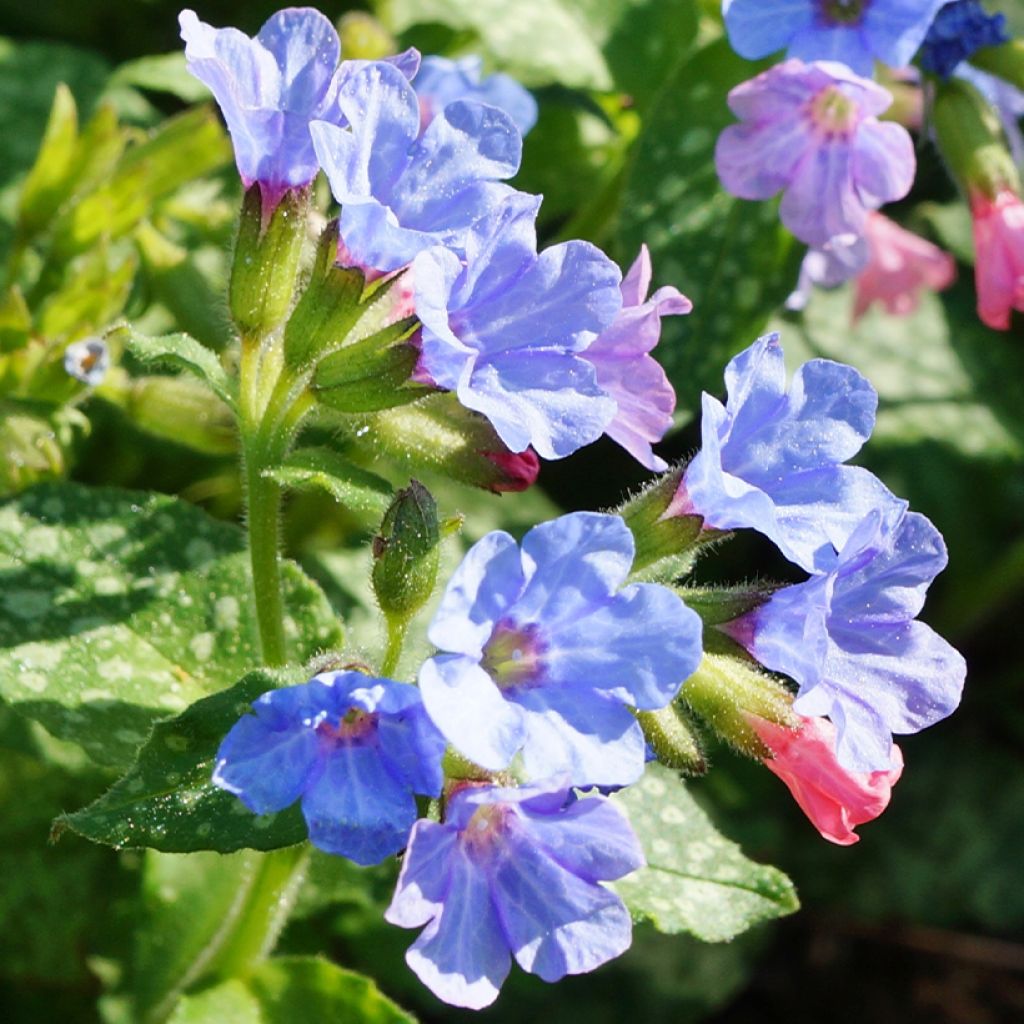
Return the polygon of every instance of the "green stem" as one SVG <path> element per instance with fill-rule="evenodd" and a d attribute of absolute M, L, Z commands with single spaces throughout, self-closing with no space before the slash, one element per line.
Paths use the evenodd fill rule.
<path fill-rule="evenodd" d="M 382 676 L 391 677 L 398 667 L 408 626 L 407 620 L 392 616 L 388 616 L 386 620 L 387 624 L 387 646 L 381 669 Z"/>

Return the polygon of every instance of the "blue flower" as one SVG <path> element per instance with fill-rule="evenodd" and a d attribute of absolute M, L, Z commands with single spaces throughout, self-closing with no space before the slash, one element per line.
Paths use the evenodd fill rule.
<path fill-rule="evenodd" d="M 907 512 L 902 502 L 871 512 L 854 531 L 831 570 L 776 592 L 769 601 L 727 628 L 766 667 L 789 675 L 800 684 L 794 710 L 805 716 L 829 716 L 838 729 L 837 753 L 841 765 L 855 771 L 883 771 L 893 767 L 892 734 L 915 733 L 947 716 L 958 706 L 966 670 L 962 656 L 925 624 L 917 621 L 928 585 L 946 564 L 946 549 L 939 533 L 925 516 Z"/>
<path fill-rule="evenodd" d="M 590 797 L 574 801 L 564 784 L 552 783 L 518 789 L 464 788 L 448 801 L 444 825 L 422 820 L 414 826 L 393 900 L 384 917 L 391 923 L 407 928 L 427 926 L 405 956 L 410 967 L 441 1000 L 477 1010 L 493 1002 L 510 969 L 512 955 L 523 969 L 549 982 L 592 970 L 627 950 L 632 940 L 630 915 L 619 897 L 599 883 L 623 877 L 645 863 L 639 844 L 622 812 L 604 798 Z"/>
<path fill-rule="evenodd" d="M 676 513 L 701 515 L 708 527 L 723 530 L 751 528 L 770 538 L 790 560 L 808 571 L 829 567 L 861 519 L 874 508 L 897 501 L 868 470 L 841 464 L 856 454 L 873 429 L 878 396 L 865 378 L 851 367 L 823 359 L 811 360 L 799 368 L 788 391 L 783 353 L 777 333 L 763 337 L 731 361 L 726 370 L 728 401 L 725 407 L 706 393 L 703 397 L 702 447 L 686 470 L 672 509 Z"/>
<path fill-rule="evenodd" d="M 561 458 L 596 440 L 616 415 L 616 402 L 598 386 L 596 369 L 580 355 L 613 320 L 621 308 L 620 271 L 599 249 L 583 241 L 562 242 L 537 255 L 534 221 L 540 198 L 512 192 L 503 204 L 481 219 L 467 237 L 465 261 L 441 247 L 425 251 L 413 263 L 416 312 L 423 324 L 421 367 L 438 386 L 455 391 L 462 405 L 485 415 L 509 450 L 520 452 L 531 446 L 545 459 Z"/>
<path fill-rule="evenodd" d="M 455 60 L 437 56 L 425 56 L 413 84 L 420 101 L 422 115 L 426 124 L 450 103 L 456 100 L 473 100 L 499 108 L 510 116 L 524 137 L 536 123 L 538 112 L 537 104 L 530 92 L 509 75 L 498 73 L 482 78 L 482 58 L 472 55 Z"/>
<path fill-rule="evenodd" d="M 278 812 L 300 799 L 312 843 L 330 853 L 343 855 L 362 865 L 375 864 L 402 848 L 418 813 L 413 793 L 437 797 L 442 785 L 441 759 L 445 745 L 424 711 L 417 689 L 413 686 L 349 671 L 320 674 L 304 684 L 266 692 L 252 704 L 255 714 L 242 717 L 224 739 L 217 754 L 213 783 L 238 796 L 257 815 Z"/>
<path fill-rule="evenodd" d="M 106 344 L 99 338 L 89 337 L 68 345 L 64 352 L 63 365 L 65 372 L 74 379 L 91 386 L 97 386 L 102 382 L 110 366 L 110 355 Z"/>
<path fill-rule="evenodd" d="M 346 77 L 338 90 L 338 106 L 351 128 L 349 132 L 328 121 L 313 121 L 311 128 L 315 150 L 337 200 L 341 203 L 340 234 L 349 264 L 382 272 L 398 270 L 427 248 L 441 245 L 461 252 L 469 227 L 501 203 L 511 190 L 498 182 L 517 173 L 521 154 L 521 137 L 510 117 L 498 109 L 475 102 L 457 101 L 449 104 L 421 133 L 419 104 L 415 92 L 400 70 L 386 62 L 369 63 Z"/>
<path fill-rule="evenodd" d="M 178 17 L 189 71 L 211 89 L 223 113 L 232 137 L 238 169 L 246 188 L 259 181 L 265 206 L 272 208 L 286 189 L 305 186 L 316 176 L 318 166 L 309 131 L 309 121 L 318 118 L 344 123 L 336 104 L 337 87 L 356 62 L 339 66 L 340 44 L 332 22 L 313 8 L 289 8 L 270 17 L 254 39 L 233 28 L 217 29 L 199 20 L 194 11 L 184 9 Z M 419 62 L 417 50 L 411 50 L 394 59 L 407 75 L 415 74 Z"/>
<path fill-rule="evenodd" d="M 859 75 L 871 76 L 875 59 L 893 67 L 903 67 L 909 64 L 920 46 L 937 11 L 947 0 L 723 0 L 723 11 L 730 42 L 737 53 L 748 59 L 758 59 L 787 47 L 788 56 L 808 61 L 832 60 L 844 63 Z"/>
<path fill-rule="evenodd" d="M 701 622 L 671 590 L 653 583 L 624 586 L 634 558 L 634 539 L 619 516 L 579 512 L 540 525 L 527 532 L 520 549 L 508 533 L 493 531 L 473 546 L 451 579 L 427 635 L 441 653 L 425 662 L 419 678 L 424 704 L 437 727 L 461 753 L 486 769 L 504 769 L 519 751 L 527 777 L 537 780 L 567 771 L 573 785 L 622 785 L 635 781 L 643 772 L 645 749 L 644 735 L 629 708 L 654 709 L 667 705 L 701 660 Z"/>
<path fill-rule="evenodd" d="M 1007 42 L 1009 38 L 1005 24 L 1005 14 L 988 14 L 977 0 L 956 0 L 940 9 L 921 47 L 920 63 L 923 68 L 944 78 L 949 78 L 962 62 L 969 59 L 977 50 Z"/>

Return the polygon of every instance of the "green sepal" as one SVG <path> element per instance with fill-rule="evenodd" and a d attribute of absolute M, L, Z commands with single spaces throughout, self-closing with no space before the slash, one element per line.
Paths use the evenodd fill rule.
<path fill-rule="evenodd" d="M 270 334 L 284 322 L 292 305 L 305 236 L 310 189 L 288 189 L 271 211 L 265 210 L 261 187 L 257 182 L 247 190 L 244 196 L 229 284 L 229 306 L 233 320 L 243 335 L 259 338 Z"/>
<path fill-rule="evenodd" d="M 122 337 L 128 351 L 145 364 L 167 366 L 185 370 L 197 376 L 207 384 L 219 398 L 233 409 L 237 409 L 237 383 L 225 370 L 216 354 L 188 335 L 183 333 L 154 337 L 145 336 L 129 326 L 117 330 L 117 335 Z"/>
<path fill-rule="evenodd" d="M 932 117 L 939 148 L 958 183 L 969 197 L 979 193 L 990 199 L 1006 189 L 1020 193 L 1020 177 L 1008 147 L 997 112 L 971 83 L 959 78 L 952 78 L 938 85 L 932 109 Z"/>
<path fill-rule="evenodd" d="M 59 817 L 53 825 L 53 839 L 69 828 L 90 840 L 119 848 L 147 847 L 176 854 L 206 849 L 226 853 L 241 849 L 270 850 L 303 842 L 308 832 L 297 804 L 277 814 L 258 816 L 248 810 L 235 796 L 215 786 L 211 780 L 216 754 L 225 735 L 242 716 L 250 712 L 251 703 L 267 691 L 305 681 L 305 670 L 294 668 L 277 670 L 257 669 L 230 688 L 196 702 L 179 715 L 156 723 L 129 770 L 106 794 L 79 811 Z"/>
<path fill-rule="evenodd" d="M 433 391 L 432 387 L 409 383 L 419 355 L 416 347 L 404 342 L 419 323 L 415 318 L 408 318 L 383 328 L 366 338 L 344 347 L 323 359 L 318 365 L 313 377 L 313 390 L 319 402 L 340 412 L 353 413 L 372 412 L 407 404 Z"/>
<path fill-rule="evenodd" d="M 688 933 L 705 942 L 726 942 L 760 922 L 788 915 L 800 908 L 793 884 L 781 870 L 749 860 L 735 843 L 722 836 L 685 786 L 669 768 L 651 764 L 640 781 L 611 798 L 626 812 L 644 850 L 647 865 L 611 885 L 637 920 L 649 920 L 657 930 L 669 934 Z"/>
<path fill-rule="evenodd" d="M 796 726 L 797 720 L 792 708 L 792 694 L 780 681 L 762 671 L 755 663 L 740 655 L 707 650 L 711 646 L 706 639 L 704 655 L 698 668 L 684 683 L 679 698 L 723 739 L 739 751 L 757 759 L 769 758 L 772 754 L 747 721 L 748 714 L 791 728 Z"/>
<path fill-rule="evenodd" d="M 393 489 L 386 480 L 347 462 L 341 455 L 327 448 L 307 448 L 297 450 L 287 455 L 280 466 L 265 470 L 263 474 L 283 486 L 296 490 L 318 489 L 327 493 L 347 509 L 372 517 L 377 522 L 383 517 L 392 500 Z"/>
<path fill-rule="evenodd" d="M 309 369 L 321 356 L 343 345 L 363 312 L 362 300 L 365 281 L 363 273 L 356 269 L 336 266 L 339 235 L 337 221 L 333 221 L 323 232 L 317 247 L 316 256 L 310 277 L 289 318 L 284 333 L 284 354 L 286 365 L 299 372 Z"/>
<path fill-rule="evenodd" d="M 778 587 L 773 584 L 750 584 L 728 587 L 702 587 L 680 586 L 673 588 L 681 596 L 688 607 L 699 614 L 705 626 L 714 626 L 729 622 L 752 611 L 767 601 Z"/>
<path fill-rule="evenodd" d="M 708 766 L 697 728 L 684 708 L 675 704 L 657 710 L 637 712 L 637 718 L 643 730 L 645 738 L 653 750 L 659 762 L 667 767 L 691 776 L 705 775 Z"/>
<path fill-rule="evenodd" d="M 409 486 L 397 492 L 384 517 L 374 543 L 373 586 L 378 603 L 387 618 L 407 622 L 430 598 L 436 584 L 439 560 L 440 535 L 436 503 L 430 491 L 415 479 Z"/>

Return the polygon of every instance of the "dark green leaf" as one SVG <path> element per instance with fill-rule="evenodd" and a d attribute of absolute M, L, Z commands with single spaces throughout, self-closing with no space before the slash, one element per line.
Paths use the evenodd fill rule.
<path fill-rule="evenodd" d="M 129 327 L 124 330 L 126 344 L 130 352 L 145 363 L 174 367 L 187 370 L 206 382 L 217 395 L 230 406 L 234 407 L 237 400 L 237 385 L 224 369 L 216 354 L 185 333 L 172 334 L 154 338 L 143 335 Z"/>
<path fill-rule="evenodd" d="M 624 790 L 614 798 L 626 812 L 644 848 L 647 865 L 613 885 L 635 917 L 649 920 L 661 931 L 669 933 L 687 932 L 706 942 L 721 942 L 734 938 L 760 921 L 784 916 L 797 910 L 799 905 L 792 883 L 780 870 L 748 860 L 736 844 L 721 836 L 673 771 L 652 763 L 639 783 Z"/>
<path fill-rule="evenodd" d="M 185 502 L 166 496 L 64 484 L 40 486 L 0 507 L 0 643 L 0 697 L 39 722 L 55 735 L 81 744 L 98 762 L 118 766 L 129 763 L 152 723 L 229 684 L 259 662 L 258 632 L 250 588 L 244 534 L 235 527 L 215 520 Z M 321 648 L 339 646 L 341 631 L 321 591 L 290 562 L 284 566 L 286 625 L 294 660 L 305 660 Z"/>
<path fill-rule="evenodd" d="M 327 492 L 344 507 L 379 522 L 390 504 L 393 490 L 386 480 L 349 463 L 337 453 L 325 448 L 299 449 L 287 456 L 283 465 L 266 471 L 265 474 L 283 486 L 298 490 L 318 489 Z"/>

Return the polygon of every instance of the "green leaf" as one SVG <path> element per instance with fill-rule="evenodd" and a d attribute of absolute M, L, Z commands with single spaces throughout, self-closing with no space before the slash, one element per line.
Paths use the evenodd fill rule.
<path fill-rule="evenodd" d="M 737 845 L 721 836 L 672 770 L 652 763 L 640 782 L 613 797 L 627 814 L 644 848 L 647 865 L 613 885 L 636 919 L 649 919 L 658 930 L 668 933 L 687 932 L 706 942 L 726 942 L 763 920 L 784 916 L 798 909 L 798 900 L 792 883 L 780 870 L 748 860 Z"/>
<path fill-rule="evenodd" d="M 288 455 L 280 467 L 268 470 L 263 473 L 283 486 L 298 490 L 324 490 L 344 507 L 379 522 L 390 505 L 393 491 L 388 481 L 347 462 L 342 456 L 326 448 L 308 448 L 298 450 Z"/>
<path fill-rule="evenodd" d="M 0 353 L 15 351 L 25 346 L 28 342 L 32 324 L 29 310 L 22 293 L 17 285 L 12 285 L 0 299 Z"/>
<path fill-rule="evenodd" d="M 724 100 L 730 88 L 756 74 L 760 67 L 738 57 L 723 39 L 699 50 L 679 68 L 652 109 L 637 144 L 625 188 L 617 248 L 624 262 L 631 261 L 644 241 L 651 251 L 656 281 L 676 284 L 695 304 L 690 316 L 666 319 L 658 355 L 677 390 L 680 409 L 699 408 L 700 390 L 720 392 L 722 367 L 730 356 L 752 342 L 795 284 L 803 248 L 780 224 L 775 203 L 752 203 L 733 198 L 722 190 L 714 166 L 714 149 L 719 132 L 734 120 Z"/>
<path fill-rule="evenodd" d="M 201 382 L 190 376 L 150 376 L 132 380 L 124 411 L 139 428 L 150 434 L 210 455 L 234 454 L 238 448 L 238 434 L 234 416 L 229 408 Z"/>
<path fill-rule="evenodd" d="M 211 780 L 217 750 L 226 733 L 250 708 L 252 701 L 269 690 L 302 682 L 308 677 L 302 669 L 283 670 L 256 669 L 232 687 L 198 701 L 180 715 L 157 722 L 129 771 L 104 795 L 83 809 L 61 817 L 55 823 L 55 835 L 69 827 L 87 839 L 117 847 L 148 847 L 172 854 L 205 850 L 227 853 L 242 849 L 272 850 L 302 842 L 308 833 L 297 804 L 278 814 L 258 816 L 249 811 L 236 797 L 214 786 Z"/>
<path fill-rule="evenodd" d="M 414 1019 L 381 993 L 371 979 L 318 958 L 291 956 L 270 959 L 259 966 L 242 981 L 234 979 L 200 993 L 183 998 L 169 1020 L 169 1024 L 208 1024 L 213 1021 L 235 1024 L 295 1024 L 300 1021 L 333 1021 L 346 1024 L 415 1024 Z"/>
<path fill-rule="evenodd" d="M 72 407 L 55 407 L 47 403 L 3 397 L 0 401 L 0 497 L 15 493 L 41 481 L 60 477 L 67 471 L 71 452 L 76 440 L 88 432 L 89 422 L 80 411 Z M 0 591 L 0 606 L 5 599 Z M 0 637 L 4 627 L 0 622 Z"/>
<path fill-rule="evenodd" d="M 39 720 L 53 735 L 81 744 L 96 761 L 118 767 L 129 763 L 152 723 L 231 683 L 259 663 L 259 646 L 244 534 L 180 500 L 166 496 L 66 484 L 40 486 L 0 507 L 0 606 L 0 696 L 19 711 Z M 321 591 L 291 563 L 284 565 L 286 625 L 294 660 L 305 660 L 319 649 L 340 645 L 340 628 Z"/>
<path fill-rule="evenodd" d="M 226 372 L 216 354 L 188 335 L 183 333 L 152 337 L 140 334 L 128 326 L 124 331 L 126 345 L 129 351 L 144 363 L 172 367 L 187 370 L 206 382 L 219 398 L 233 408 L 237 406 L 237 383 Z"/>
<path fill-rule="evenodd" d="M 120 65 L 110 77 L 109 87 L 127 86 L 171 94 L 189 104 L 197 103 L 209 98 L 210 94 L 208 87 L 188 72 L 184 52 L 175 51 L 170 53 L 142 57 Z"/>

